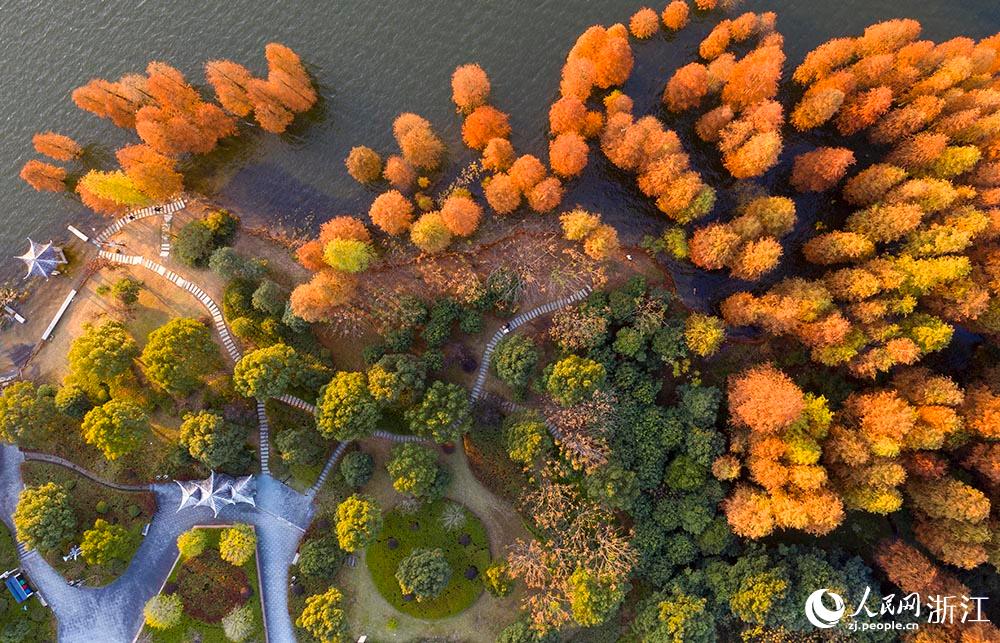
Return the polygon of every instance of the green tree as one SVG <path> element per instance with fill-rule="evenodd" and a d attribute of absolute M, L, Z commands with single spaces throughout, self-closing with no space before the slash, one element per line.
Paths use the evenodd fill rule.
<path fill-rule="evenodd" d="M 144 608 L 144 618 L 147 625 L 155 629 L 162 630 L 173 628 L 179 624 L 183 615 L 183 606 L 179 594 L 158 594 L 149 599 Z"/>
<path fill-rule="evenodd" d="M 413 443 L 404 443 L 393 448 L 391 457 L 386 466 L 393 483 L 393 487 L 397 492 L 423 499 L 429 499 L 434 495 L 440 485 L 440 478 L 442 471 L 437 462 L 437 458 L 434 452 L 425 446 Z"/>
<path fill-rule="evenodd" d="M 374 458 L 369 454 L 362 451 L 355 451 L 345 455 L 341 461 L 339 466 L 339 470 L 346 483 L 349 487 L 358 488 L 364 486 L 372 477 L 374 470 Z"/>
<path fill-rule="evenodd" d="M 367 372 L 368 387 L 373 398 L 382 404 L 397 404 L 404 407 L 410 406 L 425 388 L 426 370 L 421 360 L 411 354 L 389 354 L 381 357 Z"/>
<path fill-rule="evenodd" d="M 373 541 L 382 527 L 382 517 L 381 510 L 377 502 L 371 496 L 353 494 L 338 505 L 336 512 L 336 532 L 339 545 L 344 551 L 354 552 L 365 547 Z"/>
<path fill-rule="evenodd" d="M 208 265 L 211 270 L 227 281 L 242 280 L 254 282 L 262 278 L 265 273 L 265 268 L 259 260 L 245 258 L 229 246 L 223 246 L 212 251 L 208 260 Z"/>
<path fill-rule="evenodd" d="M 549 629 L 544 633 L 540 633 L 525 619 L 523 618 L 512 623 L 501 631 L 496 640 L 496 643 L 554 643 L 559 639 L 558 635 L 554 629 Z"/>
<path fill-rule="evenodd" d="M 717 639 L 717 634 L 714 617 L 707 605 L 707 599 L 683 591 L 678 587 L 673 587 L 669 591 L 656 594 L 649 598 L 641 607 L 633 626 L 633 631 L 642 641 L 650 643 L 710 643 Z"/>
<path fill-rule="evenodd" d="M 195 220 L 184 225 L 177 234 L 173 243 L 173 256 L 184 265 L 195 267 L 204 267 L 216 246 L 216 237 L 208 226 L 202 220 Z"/>
<path fill-rule="evenodd" d="M 316 412 L 318 430 L 326 437 L 341 440 L 353 440 L 366 437 L 374 431 L 380 418 L 379 405 L 370 394 L 364 373 L 360 372 L 339 371 L 321 391 Z"/>
<path fill-rule="evenodd" d="M 536 413 L 510 415 L 503 425 L 503 434 L 508 455 L 515 462 L 525 465 L 529 465 L 551 448 L 552 442 L 543 419 Z"/>
<path fill-rule="evenodd" d="M 433 599 L 440 595 L 447 585 L 451 578 L 452 570 L 441 548 L 430 549 L 422 548 L 416 548 L 400 562 L 395 575 L 403 594 L 412 594 L 418 602 Z"/>
<path fill-rule="evenodd" d="M 325 578 L 332 577 L 340 567 L 346 555 L 345 551 L 341 549 L 335 536 L 330 535 L 319 538 L 313 538 L 306 541 L 302 544 L 299 553 L 298 569 L 302 575 L 313 578 Z"/>
<path fill-rule="evenodd" d="M 583 568 L 579 568 L 569 577 L 567 591 L 574 620 L 581 625 L 589 627 L 604 623 L 618 608 L 624 596 L 624 591 L 620 586 L 609 579 L 598 578 L 595 574 Z"/>
<path fill-rule="evenodd" d="M 702 357 L 707 357 L 717 352 L 725 338 L 725 326 L 722 320 L 717 317 L 695 313 L 689 316 L 685 323 L 685 340 L 689 349 L 694 353 Z"/>
<path fill-rule="evenodd" d="M 207 547 L 208 543 L 208 534 L 204 529 L 192 528 L 178 536 L 177 541 L 177 546 L 181 556 L 184 560 L 195 558 L 203 553 Z"/>
<path fill-rule="evenodd" d="M 252 526 L 244 523 L 238 523 L 220 533 L 219 550 L 221 558 L 235 566 L 242 566 L 254 555 L 256 548 L 256 535 Z"/>
<path fill-rule="evenodd" d="M 84 388 L 76 384 L 69 383 L 62 386 L 58 391 L 54 399 L 56 407 L 60 412 L 70 417 L 77 419 L 82 419 L 85 415 L 93 406 L 91 399 Z M 2 401 L 0 401 L 0 408 L 2 408 Z"/>
<path fill-rule="evenodd" d="M 292 347 L 279 343 L 247 353 L 235 366 L 233 376 L 234 387 L 243 396 L 264 400 L 284 394 L 294 381 L 297 370 L 301 367 L 302 360 Z"/>
<path fill-rule="evenodd" d="M 317 464 L 324 454 L 326 446 L 320 435 L 312 427 L 302 427 L 300 428 L 290 428 L 280 431 L 273 439 L 275 447 L 284 463 L 291 465 L 308 466 Z"/>
<path fill-rule="evenodd" d="M 32 383 L 25 381 L 19 381 L 11 384 L 0 392 L 0 440 L 7 442 L 31 442 L 34 438 L 51 434 L 58 423 L 58 415 L 54 399 Z"/>
<path fill-rule="evenodd" d="M 112 287 L 111 292 L 118 299 L 126 306 L 130 306 L 134 304 L 138 301 L 138 295 L 144 283 L 131 277 L 126 276 L 116 281 Z"/>
<path fill-rule="evenodd" d="M 455 384 L 435 381 L 427 390 L 420 404 L 406 411 L 406 419 L 412 432 L 417 435 L 428 437 L 439 443 L 455 441 L 471 428 L 472 422 L 471 411 L 466 390 Z"/>
<path fill-rule="evenodd" d="M 95 522 L 93 528 L 84 532 L 80 547 L 82 556 L 86 563 L 92 565 L 105 565 L 115 560 L 127 560 L 131 552 L 133 542 L 131 533 L 124 526 L 108 523 L 105 519 L 98 518 Z"/>
<path fill-rule="evenodd" d="M 134 360 L 139 354 L 138 346 L 122 323 L 115 321 L 107 321 L 99 326 L 88 324 L 84 326 L 83 333 L 76 338 L 71 345 L 68 355 L 70 369 L 77 382 L 83 384 L 95 380 L 101 383 L 113 382 L 130 368 Z"/>
<path fill-rule="evenodd" d="M 191 392 L 201 384 L 202 378 L 216 369 L 219 365 L 218 348 L 212 338 L 210 329 L 199 321 L 188 318 L 175 318 L 150 333 L 147 343 L 142 352 L 141 361 L 151 382 L 160 386 L 173 395 L 185 395 Z"/>
<path fill-rule="evenodd" d="M 306 631 L 309 635 L 323 643 L 341 643 L 346 635 L 347 629 L 346 616 L 342 607 L 343 595 L 339 590 L 331 586 L 326 592 L 307 597 L 305 606 L 295 624 Z"/>
<path fill-rule="evenodd" d="M 221 623 L 226 638 L 235 643 L 240 643 L 247 640 L 256 633 L 257 629 L 256 617 L 252 603 L 248 602 L 243 605 L 235 607 L 228 615 L 223 618 Z"/>
<path fill-rule="evenodd" d="M 511 388 L 518 397 L 522 396 L 527 386 L 539 359 L 539 352 L 533 341 L 527 336 L 516 334 L 505 337 L 497 346 L 493 356 L 492 364 L 497 376 Z"/>
<path fill-rule="evenodd" d="M 81 427 L 84 439 L 89 444 L 99 449 L 107 460 L 114 460 L 135 450 L 139 445 L 149 429 L 148 417 L 138 405 L 129 401 L 118 399 L 113 399 L 103 405 L 93 408 L 85 416 Z"/>
<path fill-rule="evenodd" d="M 253 293 L 251 300 L 253 307 L 257 310 L 265 314 L 277 317 L 283 315 L 288 301 L 288 296 L 284 290 L 276 283 L 269 279 L 264 279 Z"/>
<path fill-rule="evenodd" d="M 375 259 L 375 250 L 371 243 L 355 239 L 333 239 L 326 244 L 323 254 L 324 261 L 333 268 L 342 272 L 357 273 L 366 270 Z"/>
<path fill-rule="evenodd" d="M 500 561 L 492 563 L 485 571 L 483 583 L 488 592 L 494 596 L 499 597 L 505 597 L 510 593 L 513 580 L 510 575 L 508 565 L 505 561 Z"/>
<path fill-rule="evenodd" d="M 571 355 L 554 364 L 547 378 L 546 387 L 550 395 L 562 406 L 572 406 L 586 400 L 599 388 L 603 385 L 606 375 L 605 367 L 592 359 Z"/>
<path fill-rule="evenodd" d="M 247 452 L 245 431 L 239 427 L 225 421 L 220 413 L 207 411 L 186 415 L 180 427 L 179 442 L 186 447 L 193 458 L 201 462 L 210 469 L 225 468 L 237 469 L 246 459 Z"/>
<path fill-rule="evenodd" d="M 75 535 L 77 522 L 70 503 L 69 494 L 63 486 L 50 482 L 37 486 L 28 486 L 22 490 L 13 517 L 18 539 L 29 549 L 53 550 L 58 548 Z"/>

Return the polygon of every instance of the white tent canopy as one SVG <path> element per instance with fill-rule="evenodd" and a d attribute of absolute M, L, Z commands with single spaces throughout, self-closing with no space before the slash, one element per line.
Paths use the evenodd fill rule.
<path fill-rule="evenodd" d="M 212 509 L 213 515 L 217 517 L 220 510 L 225 506 L 240 503 L 245 503 L 255 506 L 255 485 L 252 475 L 237 478 L 224 474 L 217 474 L 213 471 L 208 479 L 197 481 L 175 481 L 181 489 L 181 498 L 177 511 L 190 507 L 206 506 Z"/>
<path fill-rule="evenodd" d="M 51 241 L 45 244 L 39 244 L 28 238 L 29 248 L 27 252 L 17 258 L 25 262 L 27 269 L 25 279 L 32 276 L 39 276 L 47 279 L 56 272 L 58 265 L 68 263 L 61 248 L 53 246 Z"/>

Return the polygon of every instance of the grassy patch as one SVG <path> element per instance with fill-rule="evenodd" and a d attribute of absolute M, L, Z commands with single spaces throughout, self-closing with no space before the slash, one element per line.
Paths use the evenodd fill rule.
<path fill-rule="evenodd" d="M 141 543 L 143 526 L 151 520 L 156 508 L 155 495 L 151 492 L 125 492 L 105 487 L 61 466 L 43 462 L 27 461 L 22 464 L 22 475 L 26 485 L 37 485 L 52 481 L 68 488 L 72 508 L 77 520 L 77 532 L 73 539 L 72 545 L 79 545 L 85 531 L 90 530 L 99 517 L 111 523 L 124 526 L 132 535 L 132 547 L 126 559 L 103 565 L 87 565 L 81 557 L 76 560 L 62 561 L 62 555 L 69 552 L 44 552 L 44 557 L 56 570 L 69 580 L 83 578 L 87 586 L 98 586 L 107 584 L 125 571 L 132 556 Z M 106 503 L 104 512 L 99 511 L 98 503 Z"/>
<path fill-rule="evenodd" d="M 472 565 L 482 574 L 491 561 L 487 532 L 479 519 L 466 509 L 466 523 L 454 531 L 447 530 L 441 523 L 441 516 L 449 500 L 444 500 L 422 507 L 417 513 L 407 515 L 395 509 L 387 513 L 383 529 L 377 540 L 368 547 L 365 558 L 375 585 L 382 596 L 399 611 L 418 618 L 431 619 L 443 618 L 457 614 L 470 607 L 484 590 L 479 577 L 469 581 L 465 576 L 466 570 Z M 412 550 L 418 548 L 442 548 L 452 570 L 451 580 L 441 595 L 430 601 L 405 601 L 395 576 L 398 565 Z M 471 542 L 466 546 L 459 544 L 459 537 L 465 534 L 471 536 Z M 388 545 L 393 538 L 399 545 L 393 550 Z"/>
<path fill-rule="evenodd" d="M 41 604 L 37 597 L 32 597 L 20 605 L 17 605 L 7 589 L 2 586 L 0 600 L 0 633 L 8 627 L 16 627 L 19 622 L 26 622 L 29 628 L 27 636 L 20 640 L 26 643 L 31 643 L 55 640 L 56 626 L 52 612 Z M 0 527 L 0 566 L 4 572 L 20 566 L 13 538 L 7 529 Z M 28 578 L 29 584 L 32 579 Z"/>
<path fill-rule="evenodd" d="M 523 491 L 530 484 L 521 466 L 511 460 L 503 444 L 500 429 L 487 428 L 483 427 L 468 433 L 464 438 L 464 444 L 469 463 L 470 470 L 480 483 L 496 495 L 515 506 Z"/>
<path fill-rule="evenodd" d="M 156 630 L 144 625 L 142 634 L 155 643 L 183 643 L 194 640 L 204 643 L 228 643 L 221 623 L 205 623 L 184 613 L 180 624 L 167 630 Z M 255 621 L 258 627 L 258 638 L 263 639 L 263 615 L 260 600 L 261 591 L 257 572 L 256 553 L 241 568 L 246 575 L 251 592 L 249 601 L 253 606 Z M 208 545 L 205 552 L 218 549 L 220 537 L 223 527 L 207 527 L 202 529 L 208 534 Z M 176 581 L 181 565 L 179 560 L 172 569 L 167 581 L 167 585 Z"/>

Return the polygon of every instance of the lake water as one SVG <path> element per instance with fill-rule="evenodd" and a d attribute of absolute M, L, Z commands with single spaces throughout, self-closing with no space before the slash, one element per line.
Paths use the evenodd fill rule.
<path fill-rule="evenodd" d="M 129 71 L 141 71 L 148 60 L 163 60 L 181 69 L 194 83 L 204 83 L 202 63 L 211 58 L 232 58 L 258 73 L 264 72 L 263 44 L 275 39 L 300 52 L 319 84 L 324 106 L 316 119 L 283 136 L 254 135 L 238 145 L 216 195 L 219 200 L 291 228 L 309 227 L 335 214 L 365 212 L 374 194 L 348 178 L 342 162 L 351 147 L 363 143 L 388 153 L 393 147 L 390 124 L 399 111 L 415 111 L 429 118 L 450 147 L 457 167 L 473 156 L 460 144 L 460 122 L 450 101 L 450 74 L 456 65 L 476 61 L 487 70 L 493 83 L 493 103 L 511 114 L 516 149 L 546 158 L 547 108 L 557 93 L 560 67 L 575 37 L 590 24 L 626 21 L 640 3 L 584 0 L 387 2 L 372 0 L 305 1 L 295 3 L 175 0 L 161 2 L 4 0 L 0 7 L 0 42 L 4 44 L 0 101 L 4 143 L 0 155 L 0 280 L 19 276 L 20 264 L 9 257 L 22 251 L 26 235 L 41 240 L 65 238 L 67 222 L 86 229 L 93 223 L 85 209 L 69 196 L 34 192 L 16 176 L 22 163 L 35 156 L 30 143 L 32 132 L 51 129 L 111 151 L 130 137 L 105 121 L 75 109 L 69 92 L 92 77 L 116 78 Z M 740 9 L 778 12 L 778 28 L 786 37 L 786 77 L 809 49 L 830 37 L 858 33 L 869 23 L 894 17 L 913 17 L 924 23 L 924 37 L 941 40 L 960 35 L 980 38 L 1000 31 L 1000 7 L 995 0 L 852 0 L 844 2 L 757 0 L 744 3 Z M 576 181 L 565 202 L 600 210 L 632 243 L 663 220 L 634 188 L 632 179 L 618 180 L 599 153 L 594 155 L 583 178 Z M 700 17 L 679 38 L 665 35 L 635 45 L 636 67 L 625 91 L 635 99 L 637 113 L 658 112 L 663 84 L 675 68 L 690 61 L 711 23 Z M 716 154 L 691 142 L 689 122 L 673 123 L 689 146 L 698 169 L 724 184 Z M 676 265 L 673 271 L 684 288 L 712 288 L 718 295 L 739 285 Z M 788 161 L 809 142 L 786 139 L 785 164 L 769 175 L 769 182 L 787 172 Z M 800 199 L 801 237 L 823 203 Z"/>

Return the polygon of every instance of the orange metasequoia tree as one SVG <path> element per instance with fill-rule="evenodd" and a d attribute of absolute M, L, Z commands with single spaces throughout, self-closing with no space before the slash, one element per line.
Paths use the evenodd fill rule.
<path fill-rule="evenodd" d="M 389 190 L 376 198 L 370 207 L 369 213 L 372 223 L 390 235 L 398 235 L 410 228 L 413 219 L 414 209 L 413 203 L 397 190 Z"/>
<path fill-rule="evenodd" d="M 486 103 L 489 97 L 491 87 L 489 79 L 485 71 L 478 64 L 466 64 L 456 68 L 451 78 L 452 94 L 452 100 L 461 112 L 468 113 Z"/>
<path fill-rule="evenodd" d="M 792 185 L 800 192 L 812 191 L 817 192 L 825 191 L 833 187 L 846 173 L 849 166 L 853 164 L 855 160 L 853 152 L 844 148 L 823 147 L 799 155 L 795 158 L 791 180 Z"/>
<path fill-rule="evenodd" d="M 70 161 L 79 157 L 83 152 L 82 147 L 70 137 L 52 132 L 36 133 L 32 139 L 33 146 L 37 152 L 56 160 L 63 161 Z"/>
<path fill-rule="evenodd" d="M 26 162 L 20 172 L 20 178 L 26 182 L 37 191 L 49 191 L 58 192 L 66 190 L 65 180 L 67 173 L 64 168 L 33 159 Z"/>

